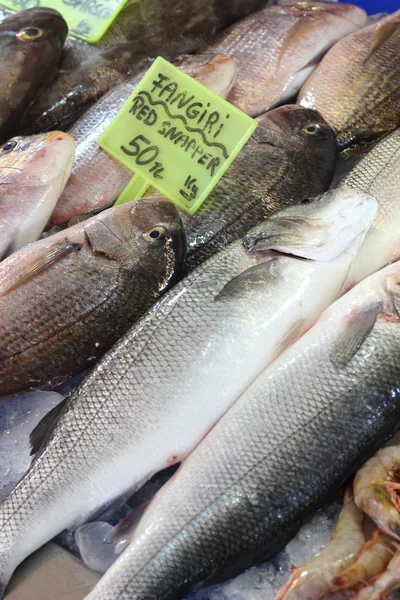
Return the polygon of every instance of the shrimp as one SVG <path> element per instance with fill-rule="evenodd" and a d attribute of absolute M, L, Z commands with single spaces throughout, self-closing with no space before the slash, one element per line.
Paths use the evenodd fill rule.
<path fill-rule="evenodd" d="M 400 541 L 400 446 L 390 446 L 381 450 L 369 460 L 360 468 L 355 477 L 353 487 L 356 506 L 370 517 L 380 529 Z"/>
<path fill-rule="evenodd" d="M 355 505 L 352 491 L 349 487 L 345 494 L 344 503 L 330 540 L 323 550 L 309 561 L 300 567 L 294 569 L 288 583 L 278 591 L 277 600 L 318 600 L 330 592 L 332 580 L 355 560 L 356 555 L 365 542 L 363 530 L 363 514 Z"/>
<path fill-rule="evenodd" d="M 355 562 L 332 580 L 332 592 L 336 592 L 351 588 L 355 588 L 359 585 L 383 572 L 386 568 L 396 551 L 395 545 L 391 537 L 378 529 L 376 529 L 371 539 L 364 544 L 357 556 Z"/>
<path fill-rule="evenodd" d="M 353 600 L 394 600 L 399 597 L 400 593 L 400 551 L 397 551 L 390 562 L 387 568 L 380 577 L 376 578 L 372 584 L 366 587 L 353 597 Z"/>

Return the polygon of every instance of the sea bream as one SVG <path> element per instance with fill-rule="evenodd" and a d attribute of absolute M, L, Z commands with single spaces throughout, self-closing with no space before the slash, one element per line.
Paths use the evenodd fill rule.
<path fill-rule="evenodd" d="M 137 2 L 127 2 L 108 31 L 96 46 L 96 52 L 90 52 L 76 41 L 68 46 L 68 55 L 62 63 L 58 76 L 43 92 L 29 112 L 23 133 L 35 133 L 57 128 L 64 130 L 72 125 L 84 111 L 109 90 L 130 75 L 134 75 L 143 68 L 147 59 L 162 56 L 167 59 L 172 59 L 180 53 L 192 53 L 200 49 L 202 45 L 226 27 L 249 14 L 270 4 L 270 0 L 201 0 L 194 3 L 190 0 L 148 0 Z"/>
<path fill-rule="evenodd" d="M 39 451 L 30 470 L 0 507 L 0 579 L 3 592 L 13 569 L 28 555 L 65 528 L 90 517 L 105 504 L 138 487 L 153 474 L 184 459 L 225 412 L 273 359 L 312 323 L 340 292 L 350 264 L 375 216 L 376 202 L 371 196 L 346 189 L 330 192 L 310 203 L 289 208 L 252 230 L 243 242 L 239 240 L 216 255 L 177 285 L 132 328 L 99 363 L 62 409 L 49 415 L 33 434 L 34 449 Z M 283 253 L 270 257 L 271 249 Z"/>
<path fill-rule="evenodd" d="M 363 281 L 326 310 L 315 325 L 261 374 L 184 462 L 173 477 L 156 495 L 138 525 L 131 544 L 85 599 L 90 600 L 147 600 L 151 598 L 180 600 L 191 586 L 215 578 L 229 577 L 255 563 L 273 556 L 284 546 L 306 517 L 338 490 L 343 483 L 397 427 L 400 414 L 400 317 L 400 263 L 395 263 Z"/>
<path fill-rule="evenodd" d="M 46 225 L 71 172 L 75 147 L 73 138 L 67 133 L 57 131 L 25 137 L 14 137 L 0 147 L 0 259 L 1 259 L 29 243 L 38 239 Z"/>
<path fill-rule="evenodd" d="M 111 90 L 85 113 L 69 131 L 76 143 L 76 154 L 72 174 L 51 218 L 51 225 L 65 224 L 72 218 L 83 214 L 101 210 L 114 203 L 133 176 L 132 171 L 115 160 L 97 145 L 101 136 L 111 123 L 120 109 L 143 77 L 151 63 L 149 59 L 147 67 Z M 212 54 L 213 55 L 181 55 L 170 62 L 222 97 L 226 97 L 234 83 L 237 69 L 233 59 L 225 56 Z"/>
<path fill-rule="evenodd" d="M 236 83 L 228 97 L 229 101 L 251 116 L 258 116 L 263 112 L 293 99 L 325 53 L 342 37 L 357 30 L 365 24 L 367 16 L 364 10 L 351 4 L 317 2 L 307 0 L 296 3 L 274 6 L 252 14 L 223 32 L 202 49 L 206 52 L 216 52 L 226 54 L 232 57 L 238 65 L 238 75 Z"/>
<path fill-rule="evenodd" d="M 0 144 L 8 138 L 18 133 L 21 122 L 31 104 L 47 84 L 54 78 L 61 55 L 62 46 L 67 36 L 68 28 L 66 22 L 58 12 L 49 8 L 37 7 L 11 14 L 0 23 L 0 79 L 1 83 L 0 92 Z"/>
<path fill-rule="evenodd" d="M 53 386 L 93 365 L 162 294 L 181 277 L 185 251 L 185 235 L 177 210 L 171 202 L 163 198 L 153 199 L 148 198 L 111 208 L 97 216 L 28 246 L 0 263 L 0 399 L 33 389 Z"/>
<path fill-rule="evenodd" d="M 400 125 L 400 66 L 399 55 L 400 33 L 400 10 L 385 18 L 347 36 L 338 42 L 326 55 L 300 91 L 298 102 L 305 107 L 318 109 L 337 133 L 339 146 L 344 150 L 365 145 L 393 130 Z"/>

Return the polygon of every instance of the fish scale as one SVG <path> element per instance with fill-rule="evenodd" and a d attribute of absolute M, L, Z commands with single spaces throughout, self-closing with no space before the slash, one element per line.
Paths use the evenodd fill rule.
<path fill-rule="evenodd" d="M 68 400 L 62 414 L 40 426 L 52 435 L 40 444 L 38 431 L 33 436 L 38 456 L 26 476 L 0 507 L 0 580 L 4 588 L 14 567 L 27 555 L 63 529 L 92 515 L 109 502 L 137 488 L 154 473 L 180 461 L 193 449 L 227 409 L 281 349 L 283 339 L 287 344 L 309 325 L 340 291 L 350 263 L 375 214 L 376 202 L 369 196 L 341 190 L 331 192 L 309 204 L 290 208 L 254 229 L 243 247 L 241 239 L 222 251 L 179 283 L 109 352 Z M 279 247 L 310 259 L 301 261 L 284 256 L 273 259 L 260 250 Z M 17 540 L 6 524 L 13 518 L 19 522 Z M 281 308 L 285 301 L 284 319 Z"/>
<path fill-rule="evenodd" d="M 400 120 L 400 88 L 399 84 L 400 70 L 398 55 L 398 49 L 400 42 L 400 10 L 380 21 L 350 35 L 339 41 L 328 53 L 301 89 L 298 100 L 301 105 L 319 110 L 337 132 L 339 146 L 344 149 L 351 146 L 363 145 L 398 127 Z"/>
<path fill-rule="evenodd" d="M 202 49 L 206 52 L 216 52 L 226 54 L 233 57 L 238 67 L 238 74 L 235 85 L 227 99 L 249 115 L 255 116 L 289 100 L 295 95 L 314 68 L 321 55 L 325 52 L 342 37 L 364 25 L 366 18 L 365 12 L 358 7 L 346 4 L 331 5 L 318 2 L 303 2 L 280 6 L 273 6 L 251 15 L 221 34 Z"/>
<path fill-rule="evenodd" d="M 135 532 L 133 542 L 87 597 L 87 600 L 119 600 L 180 599 L 190 586 L 216 575 L 226 577 L 274 554 L 281 549 L 307 515 L 332 494 L 396 427 L 400 410 L 399 368 L 396 358 L 400 350 L 399 314 L 393 312 L 393 297 L 397 308 L 400 304 L 400 266 L 394 265 L 364 281 L 328 309 L 313 328 L 262 373 L 185 461 L 175 475 L 155 496 Z M 391 312 L 392 322 L 385 319 L 385 310 Z"/>

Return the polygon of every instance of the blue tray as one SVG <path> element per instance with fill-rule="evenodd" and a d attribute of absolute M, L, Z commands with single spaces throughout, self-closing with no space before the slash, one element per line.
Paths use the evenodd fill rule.
<path fill-rule="evenodd" d="M 349 3 L 352 3 L 365 9 L 368 14 L 372 14 L 382 12 L 392 13 L 400 9 L 400 0 L 348 0 Z"/>

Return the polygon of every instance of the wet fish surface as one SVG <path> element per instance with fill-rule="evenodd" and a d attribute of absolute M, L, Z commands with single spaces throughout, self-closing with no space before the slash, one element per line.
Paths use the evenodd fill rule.
<path fill-rule="evenodd" d="M 19 132 L 18 129 L 28 109 L 38 94 L 56 75 L 57 66 L 60 59 L 62 47 L 68 32 L 67 24 L 58 12 L 49 8 L 32 8 L 9 16 L 0 23 L 0 79 L 1 83 L 0 94 L 0 144 Z"/>
<path fill-rule="evenodd" d="M 399 377 L 400 330 L 399 325 L 400 289 L 400 264 L 395 264 L 365 280 L 327 309 L 314 327 L 287 350 L 255 381 L 185 461 L 170 481 L 158 492 L 142 518 L 130 546 L 88 596 L 86 600 L 142 600 L 150 598 L 181 599 L 191 585 L 218 576 L 223 578 L 276 554 L 300 526 L 301 522 L 336 490 L 395 429 L 400 414 Z"/>
<path fill-rule="evenodd" d="M 293 99 L 321 58 L 333 44 L 347 34 L 357 30 L 365 24 L 367 16 L 364 10 L 351 4 L 330 4 L 321 2 L 306 1 L 282 6 L 273 6 L 253 14 L 225 31 L 203 49 L 204 52 L 214 52 L 226 54 L 232 57 L 238 65 L 238 75 L 236 83 L 228 99 L 232 103 L 251 116 L 258 116 L 263 112 Z"/>
<path fill-rule="evenodd" d="M 146 199 L 112 208 L 98 216 L 29 246 L 12 255 L 0 265 L 0 397 L 4 398 L 27 390 L 54 385 L 94 364 L 156 300 L 170 286 L 180 277 L 184 258 L 185 242 L 181 221 L 173 204 L 163 199 Z"/>
<path fill-rule="evenodd" d="M 324 192 L 329 186 L 335 168 L 337 148 L 335 134 L 316 111 L 299 111 L 297 105 L 286 105 L 258 117 L 258 128 L 198 211 L 192 216 L 182 213 L 188 244 L 187 269 L 191 270 L 226 245 L 244 235 L 251 228 L 285 207 Z"/>
<path fill-rule="evenodd" d="M 301 105 L 319 110 L 326 120 L 337 131 L 339 147 L 344 150 L 350 147 L 362 147 L 399 126 L 400 122 L 400 66 L 399 55 L 400 33 L 400 10 L 385 18 L 342 39 L 331 49 L 301 89 L 298 100 Z"/>
<path fill-rule="evenodd" d="M 132 177 L 132 171 L 115 160 L 98 146 L 99 139 L 145 74 L 151 62 L 149 59 L 147 67 L 111 90 L 87 111 L 70 130 L 70 134 L 74 137 L 77 147 L 76 157 L 71 178 L 68 182 L 66 189 L 53 213 L 50 225 L 66 224 L 72 218 L 93 211 L 98 211 L 115 202 Z M 220 96 L 226 97 L 234 82 L 236 74 L 236 66 L 233 60 L 228 57 L 214 55 L 182 55 L 172 60 L 173 64 L 205 85 Z"/>
<path fill-rule="evenodd" d="M 14 567 L 28 554 L 77 520 L 85 520 L 104 505 L 146 481 L 152 474 L 181 461 L 271 360 L 303 331 L 340 292 L 350 263 L 374 217 L 377 205 L 371 196 L 341 190 L 332 192 L 310 204 L 290 208 L 251 231 L 243 243 L 239 241 L 221 252 L 174 287 L 108 354 L 67 402 L 61 415 L 54 415 L 56 425 L 47 419 L 33 436 L 35 450 L 41 450 L 26 476 L 0 507 L 0 579 L 4 588 Z M 272 260 L 267 253 L 272 249 L 292 254 L 298 259 L 284 256 Z M 43 438 L 44 431 L 51 435 L 47 442 Z"/>
<path fill-rule="evenodd" d="M 72 125 L 83 112 L 112 87 L 120 82 L 129 74 L 133 75 L 144 66 L 146 59 L 161 56 L 170 60 L 180 53 L 191 53 L 197 50 L 218 32 L 254 11 L 268 5 L 270 0 L 203 0 L 194 4 L 189 0 L 147 0 L 129 2 L 119 15 L 108 33 L 104 36 L 99 45 L 101 51 L 81 62 L 74 57 L 75 44 L 70 47 L 68 61 L 73 66 L 69 69 L 66 64 L 55 81 L 44 91 L 29 113 L 23 133 L 34 133 L 54 129 L 66 129 Z"/>
<path fill-rule="evenodd" d="M 74 156 L 74 139 L 68 134 L 56 131 L 51 133 L 40 134 L 29 137 L 14 137 L 0 148 L 0 259 L 1 259 L 29 243 L 37 240 L 47 223 L 70 174 Z"/>
<path fill-rule="evenodd" d="M 350 270 L 347 282 L 349 286 L 371 274 L 386 265 L 400 258 L 400 238 L 398 224 L 400 217 L 399 191 L 400 187 L 400 130 L 397 130 L 384 138 L 360 161 L 344 179 L 342 183 L 357 190 L 372 194 L 377 199 L 379 208 L 376 218 L 366 237 L 364 244 L 355 259 Z"/>

